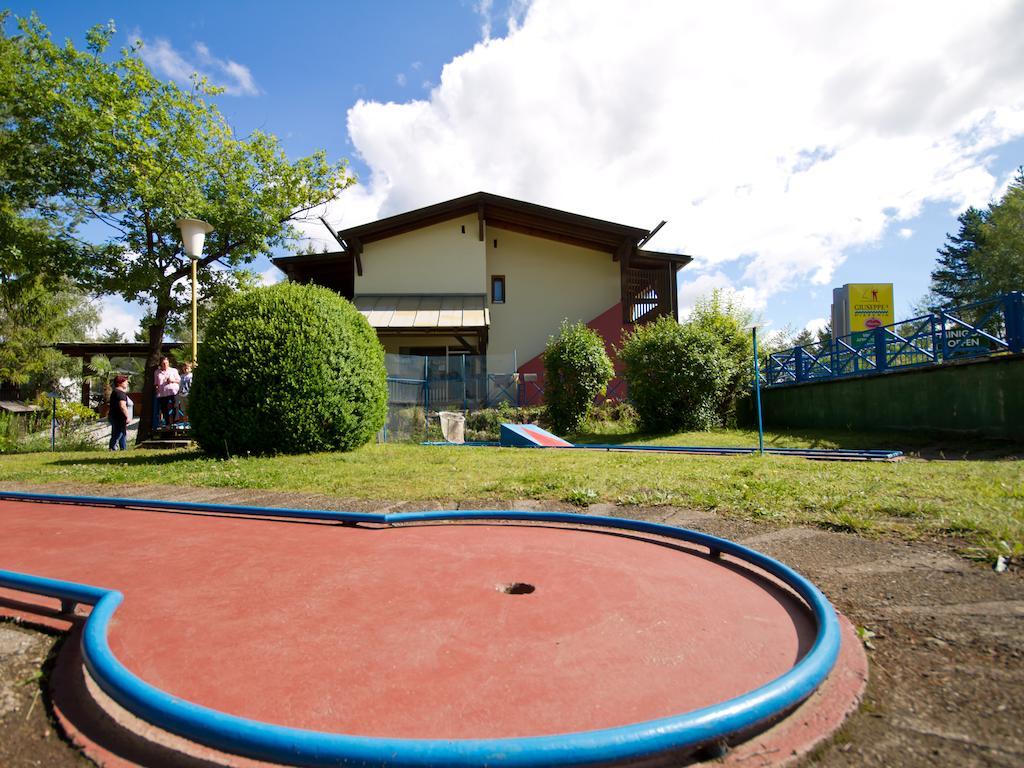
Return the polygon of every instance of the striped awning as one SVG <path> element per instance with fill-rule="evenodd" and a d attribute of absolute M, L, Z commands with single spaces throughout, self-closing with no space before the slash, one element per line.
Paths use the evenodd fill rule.
<path fill-rule="evenodd" d="M 375 329 L 422 331 L 433 329 L 486 329 L 490 324 L 489 311 L 485 306 L 485 298 L 483 294 L 447 296 L 429 295 L 369 295 L 355 296 L 354 304 Z"/>

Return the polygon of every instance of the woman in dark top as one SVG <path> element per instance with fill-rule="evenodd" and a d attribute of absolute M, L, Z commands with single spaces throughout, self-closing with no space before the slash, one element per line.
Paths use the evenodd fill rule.
<path fill-rule="evenodd" d="M 111 436 L 108 450 L 126 450 L 127 446 L 126 436 L 128 419 L 128 377 L 124 375 L 118 375 L 114 381 L 114 386 L 110 397 L 108 418 L 111 424 Z"/>

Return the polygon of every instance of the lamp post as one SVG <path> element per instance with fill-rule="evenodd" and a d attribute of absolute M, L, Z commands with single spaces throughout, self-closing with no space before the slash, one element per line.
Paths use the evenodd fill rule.
<path fill-rule="evenodd" d="M 175 221 L 180 230 L 185 253 L 191 260 L 192 340 L 191 353 L 191 360 L 194 365 L 197 355 L 197 263 L 201 255 L 206 235 L 215 229 L 206 222 L 198 219 L 182 218 Z"/>
<path fill-rule="evenodd" d="M 754 381 L 753 385 L 755 398 L 758 430 L 759 453 L 762 457 L 764 453 L 763 424 L 760 391 L 759 354 L 757 339 L 757 334 L 758 324 L 753 324 L 749 326 L 752 333 L 752 337 L 754 360 Z"/>

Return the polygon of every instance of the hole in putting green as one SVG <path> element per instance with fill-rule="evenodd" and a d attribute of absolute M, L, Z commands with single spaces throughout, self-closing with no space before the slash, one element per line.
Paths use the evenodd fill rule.
<path fill-rule="evenodd" d="M 516 595 L 520 595 L 533 593 L 536 589 L 534 585 L 522 582 L 512 582 L 510 583 L 498 584 L 496 587 L 497 591 L 507 594 Z"/>

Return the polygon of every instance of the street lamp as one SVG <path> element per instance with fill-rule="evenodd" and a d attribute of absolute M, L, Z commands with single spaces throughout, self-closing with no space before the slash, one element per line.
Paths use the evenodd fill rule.
<path fill-rule="evenodd" d="M 202 220 L 187 218 L 182 218 L 175 221 L 180 230 L 185 253 L 191 259 L 192 313 L 192 352 L 191 360 L 194 365 L 197 357 L 197 262 L 201 256 L 206 234 L 213 231 L 214 227 Z"/>
<path fill-rule="evenodd" d="M 755 324 L 747 326 L 752 331 L 752 338 L 754 358 L 754 374 L 755 374 L 753 387 L 755 396 L 758 429 L 759 449 L 759 454 L 763 456 L 764 452 L 763 425 L 760 392 L 759 357 L 757 338 L 757 330 L 759 326 Z"/>

